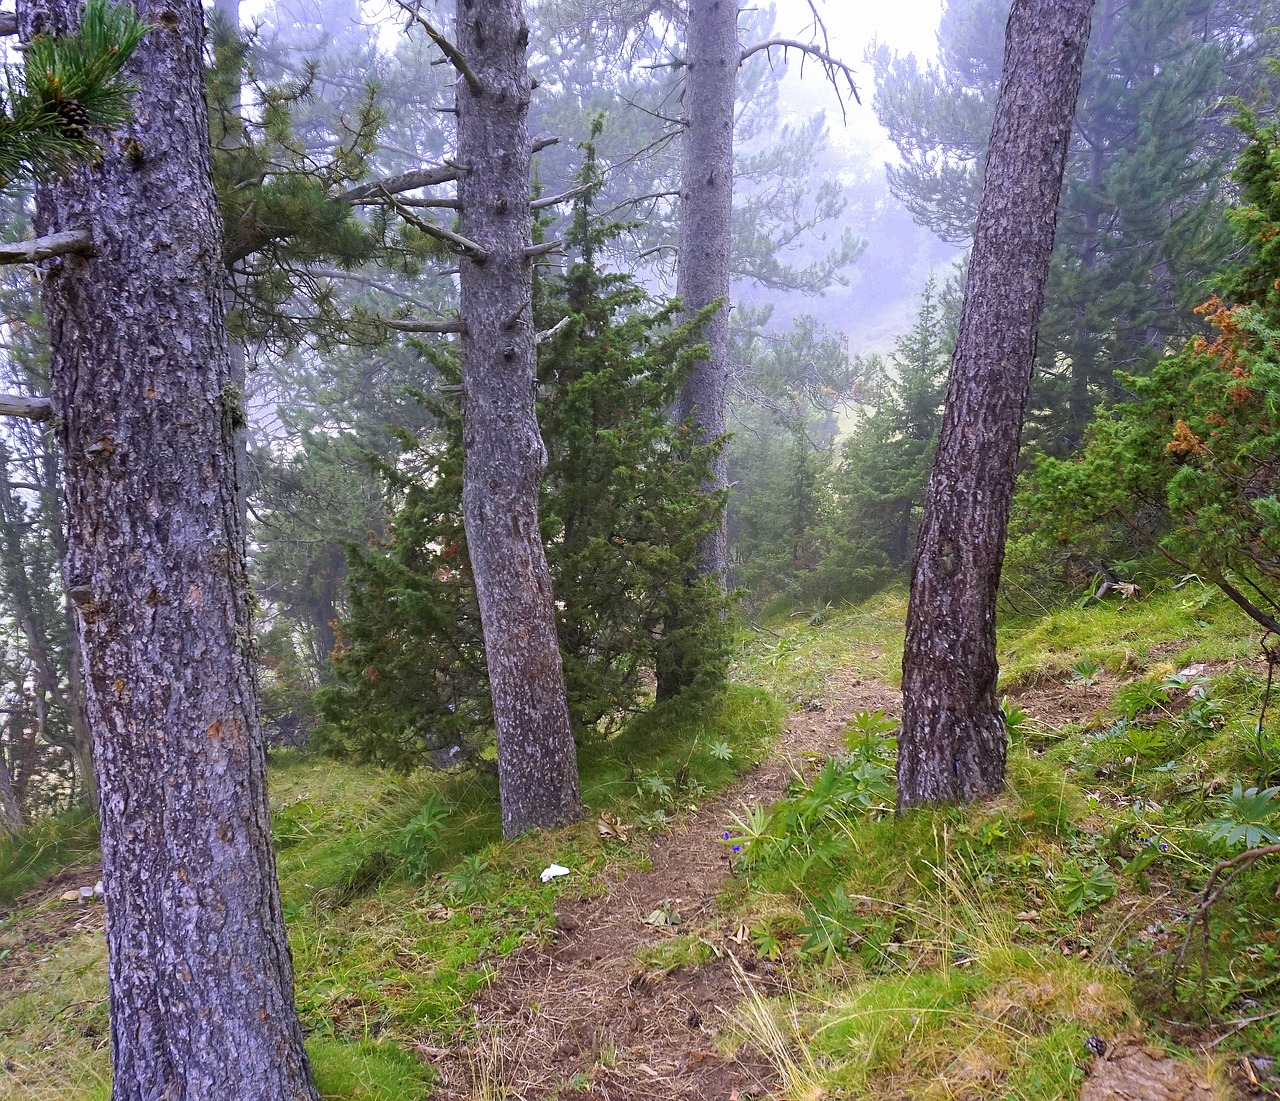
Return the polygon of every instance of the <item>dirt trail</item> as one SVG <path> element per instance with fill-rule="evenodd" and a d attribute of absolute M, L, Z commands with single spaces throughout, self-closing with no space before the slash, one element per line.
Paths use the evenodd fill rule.
<path fill-rule="evenodd" d="M 767 804 L 779 798 L 793 774 L 807 770 L 806 754 L 824 755 L 841 748 L 843 726 L 854 712 L 865 709 L 897 710 L 898 694 L 879 683 L 845 676 L 833 677 L 823 708 L 793 714 L 777 755 L 652 843 L 652 870 L 631 874 L 611 885 L 604 897 L 565 901 L 557 909 L 557 938 L 552 945 L 527 948 L 504 961 L 494 982 L 475 1002 L 481 1037 L 468 1052 L 431 1053 L 440 1073 L 436 1101 L 493 1097 L 536 1099 L 552 1097 L 573 1081 L 576 1097 L 606 1101 L 716 1101 L 769 1095 L 777 1079 L 765 1058 L 745 1047 L 729 1059 L 717 1054 L 714 1038 L 742 997 L 734 972 L 732 930 L 717 921 L 717 901 L 729 874 L 727 854 L 720 840 L 730 812 L 743 804 Z M 699 930 L 721 953 L 706 963 L 661 974 L 645 973 L 636 964 L 636 952 L 671 936 L 670 929 L 645 925 L 645 919 L 668 900 L 681 918 L 681 928 Z M 739 954 L 744 969 L 767 987 L 773 966 L 757 964 L 749 951 Z"/>

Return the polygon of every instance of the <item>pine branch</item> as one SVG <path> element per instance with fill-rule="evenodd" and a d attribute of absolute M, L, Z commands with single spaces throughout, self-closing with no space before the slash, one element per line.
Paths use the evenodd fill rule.
<path fill-rule="evenodd" d="M 384 193 L 386 200 L 407 223 L 413 226 L 426 235 L 450 245 L 457 250 L 467 253 L 476 261 L 482 263 L 489 259 L 489 252 L 476 243 L 450 230 L 419 218 L 388 193 Z"/>
<path fill-rule="evenodd" d="M 77 32 L 60 36 L 37 35 L 27 44 L 20 73 L 5 69 L 9 111 L 0 109 L 0 183 L 22 178 L 46 179 L 65 173 L 77 164 L 97 162 L 101 154 L 100 146 L 87 133 L 90 128 L 115 129 L 128 120 L 133 86 L 119 79 L 120 71 L 150 29 L 127 4 L 112 4 L 105 0 L 88 0 Z"/>

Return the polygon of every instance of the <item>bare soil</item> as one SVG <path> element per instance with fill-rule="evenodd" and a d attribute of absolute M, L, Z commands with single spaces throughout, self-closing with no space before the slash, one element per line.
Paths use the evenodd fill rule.
<path fill-rule="evenodd" d="M 558 909 L 555 942 L 526 948 L 504 961 L 494 982 L 475 1002 L 479 1036 L 460 1051 L 425 1052 L 438 1069 L 437 1101 L 499 1096 L 533 1100 L 555 1096 L 572 1082 L 576 1097 L 601 1101 L 735 1101 L 770 1095 L 779 1082 L 765 1055 L 744 1044 L 730 1053 L 716 1044 L 744 995 L 744 980 L 767 990 L 775 980 L 773 967 L 741 952 L 716 904 L 731 871 L 722 839 L 730 811 L 744 804 L 768 804 L 781 796 L 791 778 L 842 746 L 842 731 L 851 714 L 866 709 L 897 710 L 898 694 L 880 684 L 846 675 L 832 678 L 826 699 L 792 716 L 777 755 L 669 831 L 650 841 L 652 869 L 625 875 L 602 896 L 564 901 Z M 680 916 L 680 929 L 694 930 L 713 945 L 716 954 L 708 962 L 663 973 L 644 970 L 636 954 L 674 935 L 673 927 L 646 925 L 646 918 L 666 904 Z"/>
<path fill-rule="evenodd" d="M 101 876 L 101 864 L 94 863 L 64 869 L 14 900 L 12 904 L 0 910 L 0 999 L 9 999 L 25 990 L 35 968 L 55 954 L 63 942 L 87 932 L 100 932 L 106 923 L 101 899 L 88 903 L 61 901 L 64 892 L 95 884 Z"/>

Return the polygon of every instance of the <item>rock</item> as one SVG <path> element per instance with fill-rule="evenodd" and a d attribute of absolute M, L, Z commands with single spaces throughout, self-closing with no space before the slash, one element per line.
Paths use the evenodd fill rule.
<path fill-rule="evenodd" d="M 101 879 L 96 882 L 93 889 L 94 896 L 98 898 L 102 898 L 104 894 L 104 886 Z"/>
<path fill-rule="evenodd" d="M 60 900 L 64 902 L 72 902 L 80 900 L 80 894 L 79 890 L 71 890 L 61 893 Z"/>

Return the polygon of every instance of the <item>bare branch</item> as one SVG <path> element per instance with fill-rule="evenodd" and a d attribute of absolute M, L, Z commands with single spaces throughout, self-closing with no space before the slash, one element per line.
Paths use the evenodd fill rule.
<path fill-rule="evenodd" d="M 548 208 L 581 196 L 589 189 L 585 186 L 580 186 L 556 195 L 543 198 L 531 202 L 530 207 L 532 211 L 536 211 Z"/>
<path fill-rule="evenodd" d="M 0 11 L 0 36 L 10 36 L 18 33 L 18 27 L 16 13 L 4 11 Z"/>
<path fill-rule="evenodd" d="M 475 261 L 482 263 L 489 259 L 489 252 L 476 243 L 452 231 L 418 217 L 390 194 L 384 193 L 385 199 L 405 221 L 427 235 L 450 245 L 456 249 L 471 255 Z"/>
<path fill-rule="evenodd" d="M 842 78 L 848 85 L 849 92 L 857 103 L 861 104 L 852 67 L 816 45 L 793 39 L 772 38 L 744 48 L 740 56 L 740 64 L 744 63 L 751 57 L 758 53 L 779 49 L 783 50 L 785 62 L 787 51 L 796 50 L 804 57 L 812 57 L 821 64 L 837 95 L 843 113 L 847 119 L 841 87 Z"/>
<path fill-rule="evenodd" d="M 0 244 L 0 264 L 6 265 L 11 264 L 34 263 L 47 259 L 67 255 L 92 255 L 94 251 L 92 237 L 88 229 L 76 229 L 48 235 L 31 240 Z"/>
<path fill-rule="evenodd" d="M 49 420 L 52 416 L 52 404 L 49 398 L 10 394 L 0 394 L 0 416 L 9 416 L 38 421 Z"/>
<path fill-rule="evenodd" d="M 394 319 L 376 316 L 373 320 L 387 327 L 398 331 L 410 333 L 443 334 L 464 333 L 466 329 L 465 324 L 461 319 L 433 322 L 420 322 L 407 319 Z"/>
<path fill-rule="evenodd" d="M 563 247 L 563 242 L 556 240 L 529 246 L 523 250 L 523 254 L 526 259 L 535 259 L 556 252 L 562 251 Z"/>
<path fill-rule="evenodd" d="M 572 319 L 572 315 L 566 315 L 563 319 L 550 328 L 536 334 L 535 339 L 535 344 L 540 345 L 551 339 L 566 327 Z"/>
<path fill-rule="evenodd" d="M 352 205 L 358 205 L 371 198 L 377 202 L 382 194 L 397 195 L 404 192 L 457 180 L 467 169 L 463 166 L 447 161 L 442 165 L 419 168 L 380 180 L 357 186 L 338 196 L 339 200 Z"/>
<path fill-rule="evenodd" d="M 424 29 L 430 39 L 444 55 L 457 72 L 463 77 L 474 94 L 480 95 L 484 90 L 481 82 L 472 70 L 461 51 L 422 15 L 417 4 L 411 4 L 405 0 L 396 0 L 399 7 Z"/>

